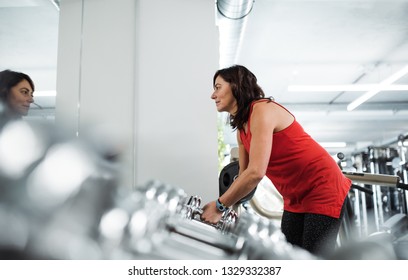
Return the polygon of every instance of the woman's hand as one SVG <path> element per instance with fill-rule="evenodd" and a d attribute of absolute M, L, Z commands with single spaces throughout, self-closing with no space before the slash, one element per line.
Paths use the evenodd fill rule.
<path fill-rule="evenodd" d="M 222 212 L 221 212 L 216 208 L 216 204 L 215 201 L 213 201 L 208 203 L 202 208 L 203 212 L 201 216 L 201 220 L 207 223 L 212 224 L 217 224 L 221 218 L 222 216 Z"/>

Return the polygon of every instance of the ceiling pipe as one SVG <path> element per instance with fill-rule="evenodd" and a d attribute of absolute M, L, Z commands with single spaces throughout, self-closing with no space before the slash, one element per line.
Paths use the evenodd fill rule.
<path fill-rule="evenodd" d="M 217 2 L 216 0 L 217 8 L 218 12 L 223 16 L 226 18 L 234 20 L 238 20 L 243 18 L 247 16 L 251 11 L 253 7 L 255 0 L 218 0 Z"/>
<path fill-rule="evenodd" d="M 60 11 L 60 0 L 50 0 L 50 1 L 57 10 L 58 11 Z"/>
<path fill-rule="evenodd" d="M 243 33 L 244 34 L 247 17 L 253 9 L 254 0 L 216 0 L 217 11 L 217 15 L 219 31 L 220 49 L 220 59 L 219 63 L 221 68 L 223 68 L 237 63 L 238 56 L 241 45 Z"/>

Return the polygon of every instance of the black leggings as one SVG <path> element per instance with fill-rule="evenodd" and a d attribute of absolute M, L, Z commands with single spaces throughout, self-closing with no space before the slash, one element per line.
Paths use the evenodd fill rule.
<path fill-rule="evenodd" d="M 338 233 L 340 228 L 346 202 L 344 202 L 339 219 L 319 214 L 305 213 L 295 213 L 284 210 L 281 223 L 281 229 L 289 243 L 305 249 L 315 255 L 321 257 L 327 256 L 334 252 Z"/>

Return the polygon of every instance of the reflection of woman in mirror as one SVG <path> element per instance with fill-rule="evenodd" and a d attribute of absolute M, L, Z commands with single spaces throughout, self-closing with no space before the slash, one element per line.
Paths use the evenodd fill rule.
<path fill-rule="evenodd" d="M 34 102 L 33 96 L 34 88 L 34 84 L 31 78 L 26 74 L 9 70 L 5 70 L 0 72 L 0 108 L 3 107 L 0 111 L 4 113 L 7 117 L 12 118 L 20 118 L 27 115 L 30 107 L 30 104 Z"/>

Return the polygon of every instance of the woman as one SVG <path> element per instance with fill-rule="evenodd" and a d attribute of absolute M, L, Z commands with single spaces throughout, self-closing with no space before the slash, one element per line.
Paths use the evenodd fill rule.
<path fill-rule="evenodd" d="M 34 102 L 33 96 L 34 88 L 34 84 L 31 78 L 26 74 L 9 70 L 5 70 L 0 72 L 0 106 L 3 105 L 4 109 L 5 115 L 10 118 L 21 118 L 27 115 L 30 107 L 30 104 Z"/>
<path fill-rule="evenodd" d="M 284 199 L 284 211 L 281 222 L 281 230 L 285 235 L 288 242 L 301 247 L 316 255 L 330 254 L 335 247 L 337 235 L 341 224 L 342 209 L 352 182 L 343 175 L 337 164 L 327 151 L 309 136 L 288 110 L 270 98 L 265 98 L 264 92 L 258 84 L 255 75 L 243 66 L 236 65 L 216 71 L 213 79 L 214 91 L 211 97 L 215 102 L 218 112 L 229 112 L 231 128 L 237 129 L 237 140 L 239 148 L 239 176 L 224 194 L 215 201 L 210 202 L 203 207 L 202 220 L 209 223 L 217 223 L 221 217 L 222 211 L 231 206 L 254 189 L 265 175 L 271 180 Z"/>

